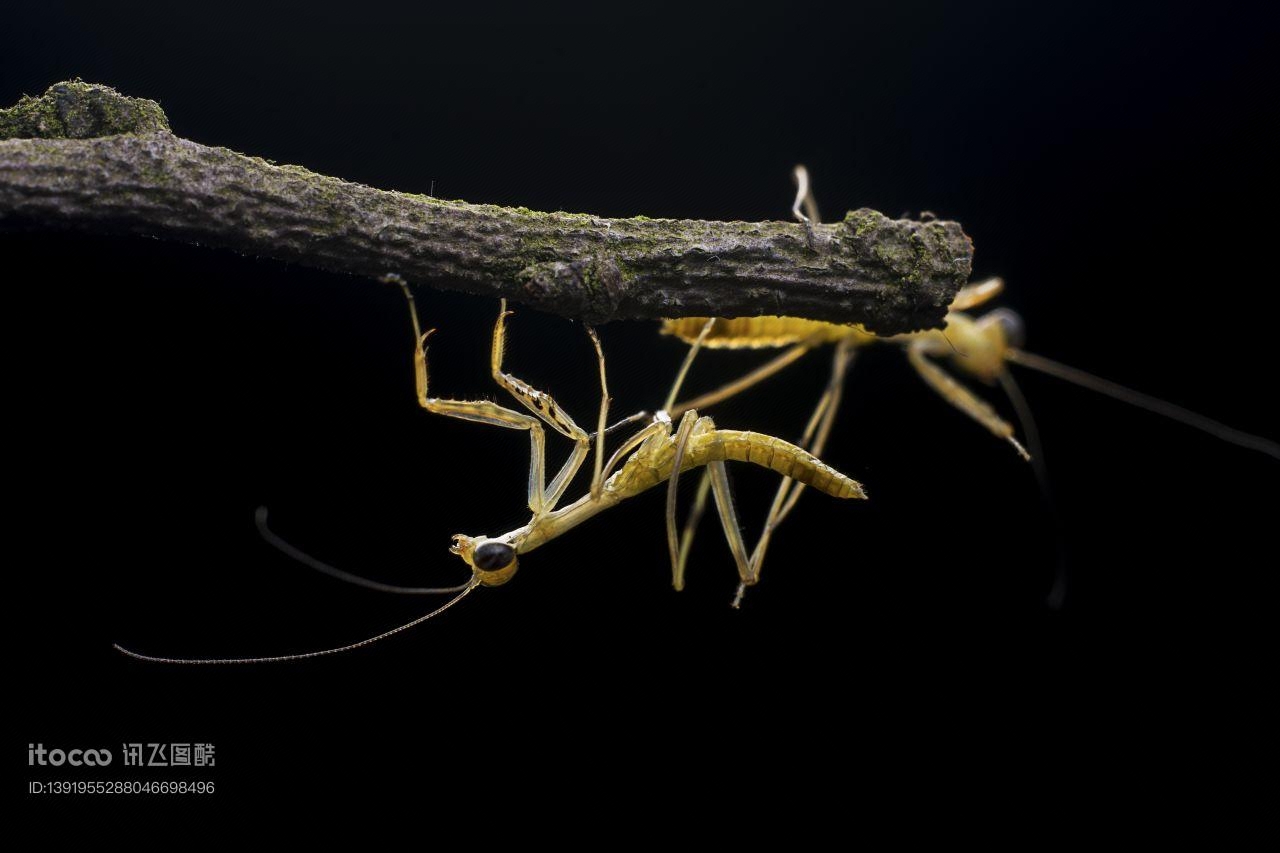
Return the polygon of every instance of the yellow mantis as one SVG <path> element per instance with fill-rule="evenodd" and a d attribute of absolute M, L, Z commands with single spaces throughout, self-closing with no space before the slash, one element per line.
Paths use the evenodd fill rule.
<path fill-rule="evenodd" d="M 799 443 L 818 456 L 824 452 L 849 367 L 858 349 L 878 342 L 902 346 L 913 369 L 941 397 L 1009 445 L 1024 459 L 1034 461 L 1008 421 L 937 363 L 946 358 L 955 372 L 989 385 L 1001 384 L 1029 429 L 1033 429 L 1026 404 L 1006 365 L 1013 363 L 1058 377 L 1188 425 L 1228 442 L 1280 459 L 1280 444 L 1229 427 L 1204 416 L 1021 349 L 1024 334 L 1021 318 L 1009 309 L 998 309 L 978 318 L 965 312 L 988 301 L 1003 291 L 1003 280 L 995 278 L 963 287 L 951 305 L 943 329 L 880 337 L 857 325 L 844 325 L 784 316 L 732 318 L 684 318 L 665 321 L 660 331 L 691 344 L 684 371 L 701 348 L 740 349 L 786 348 L 781 354 L 736 380 L 681 404 L 669 398 L 667 408 L 675 415 L 687 409 L 705 409 L 738 394 L 782 371 L 813 349 L 829 345 L 835 348 L 830 380 Z M 805 484 L 784 478 L 777 492 L 762 534 L 751 559 L 757 579 L 772 534 L 795 506 Z M 693 533 L 705 508 L 707 485 L 705 475 L 684 533 L 674 577 L 675 588 L 681 588 Z M 819 219 L 805 167 L 795 167 L 797 192 L 791 213 L 807 227 Z M 1044 484 L 1044 472 L 1037 464 L 1037 475 Z"/>
<path fill-rule="evenodd" d="M 432 332 L 422 333 L 407 285 L 415 334 L 415 372 L 419 405 L 430 412 L 511 429 L 528 430 L 531 441 L 531 460 L 528 482 L 528 502 L 532 517 L 526 525 L 496 537 L 455 535 L 453 549 L 475 571 L 477 585 L 494 586 L 507 582 L 516 571 L 519 555 L 535 549 L 610 507 L 666 481 L 672 495 L 680 472 L 705 466 L 728 541 L 744 584 L 754 583 L 731 499 L 724 462 L 747 462 L 768 468 L 838 498 L 865 498 L 861 485 L 821 462 L 815 456 L 781 439 L 752 432 L 717 429 L 713 420 L 686 406 L 674 433 L 670 413 L 660 410 L 649 423 L 621 444 L 605 463 L 605 437 L 609 401 L 602 348 L 594 330 L 588 330 L 596 351 L 601 383 L 601 401 L 595 443 L 595 468 L 588 493 L 567 507 L 555 508 L 590 450 L 591 439 L 552 398 L 502 370 L 508 312 L 504 301 L 492 336 L 491 369 L 494 380 L 536 417 L 510 410 L 487 401 L 457 401 L 430 397 L 425 342 Z M 545 482 L 545 450 L 544 423 L 575 442 L 575 449 L 548 486 Z M 674 508 L 669 506 L 668 524 L 674 529 Z M 683 370 L 672 393 L 677 393 Z"/>
<path fill-rule="evenodd" d="M 424 410 L 456 419 L 529 432 L 530 460 L 527 482 L 527 501 L 531 516 L 526 524 L 497 536 L 454 535 L 451 549 L 471 570 L 471 579 L 456 588 L 406 589 L 374 582 L 333 568 L 286 544 L 267 529 L 265 509 L 258 510 L 258 526 L 271 544 L 312 567 L 343 580 L 388 592 L 458 593 L 440 607 L 400 627 L 356 643 L 321 651 L 268 657 L 204 659 L 170 658 L 144 655 L 116 646 L 118 650 L 132 657 L 153 662 L 198 664 L 251 663 L 301 660 L 360 648 L 426 621 L 457 603 L 478 587 L 494 587 L 507 583 L 517 572 L 519 557 L 558 537 L 600 513 L 661 484 L 668 485 L 667 517 L 668 541 L 673 566 L 677 564 L 675 509 L 679 474 L 694 468 L 704 468 L 739 575 L 739 593 L 759 579 L 759 568 L 747 552 L 733 504 L 725 462 L 735 461 L 755 464 L 841 499 L 866 498 L 862 485 L 825 464 L 805 449 L 774 437 L 753 432 L 723 429 L 684 405 L 677 427 L 668 411 L 660 411 L 605 458 L 609 398 L 602 345 L 594 329 L 588 329 L 598 364 L 601 396 L 596 433 L 589 434 L 549 396 L 503 370 L 507 312 L 504 299 L 493 332 L 490 354 L 491 378 L 529 411 L 529 415 L 486 400 L 459 400 L 431 397 L 426 342 L 434 331 L 422 332 L 412 292 L 398 277 L 388 277 L 402 286 L 409 305 L 414 335 L 414 367 L 417 401 Z M 546 480 L 546 426 L 574 442 L 574 449 L 549 484 Z M 563 496 L 591 452 L 594 438 L 595 455 L 590 487 L 583 496 L 561 508 Z M 670 392 L 674 400 L 691 360 L 691 351 Z M 614 426 L 631 423 L 646 415 L 639 413 Z"/>

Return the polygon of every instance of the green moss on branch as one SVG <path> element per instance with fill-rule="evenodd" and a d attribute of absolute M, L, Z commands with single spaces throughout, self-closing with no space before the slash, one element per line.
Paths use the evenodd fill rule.
<path fill-rule="evenodd" d="M 0 110 L 0 139 L 83 139 L 130 133 L 169 132 L 168 119 L 155 101 L 124 96 L 107 86 L 76 80 L 52 85 L 39 97 L 24 96 L 14 107 Z"/>

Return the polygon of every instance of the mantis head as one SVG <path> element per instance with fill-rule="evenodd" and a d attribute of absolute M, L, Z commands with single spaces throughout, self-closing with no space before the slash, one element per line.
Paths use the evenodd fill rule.
<path fill-rule="evenodd" d="M 947 335 L 953 347 L 952 360 L 956 368 L 987 383 L 994 383 L 1004 371 L 1010 350 L 1021 347 L 1025 338 L 1024 324 L 1020 316 L 1011 310 L 1003 308 L 990 312 L 975 320 L 967 315 L 953 314 L 948 319 Z"/>
<path fill-rule="evenodd" d="M 491 587 L 502 585 L 513 577 L 518 567 L 517 548 L 501 540 L 484 537 L 471 537 L 458 534 L 453 537 L 453 544 L 450 549 L 452 553 L 460 555 L 473 570 L 481 585 Z"/>

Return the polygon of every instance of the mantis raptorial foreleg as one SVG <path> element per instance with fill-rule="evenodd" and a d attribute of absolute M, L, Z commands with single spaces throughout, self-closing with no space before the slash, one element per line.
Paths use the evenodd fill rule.
<path fill-rule="evenodd" d="M 528 481 L 528 506 L 535 516 L 547 511 L 545 480 L 545 436 L 541 425 L 537 419 L 514 411 L 488 401 L 464 401 L 433 398 L 429 395 L 428 365 L 425 343 L 435 329 L 422 332 L 413 295 L 407 284 L 401 284 L 408 301 L 415 338 L 414 366 L 417 396 L 420 406 L 428 411 L 460 419 L 512 429 L 523 429 L 529 432 L 531 444 L 531 457 Z"/>
<path fill-rule="evenodd" d="M 575 442 L 573 451 L 547 488 L 543 496 L 544 511 L 550 512 L 557 504 L 574 476 L 582 465 L 591 449 L 591 439 L 555 401 L 551 396 L 536 389 L 519 379 L 504 372 L 502 366 L 505 343 L 505 318 L 514 312 L 507 311 L 505 298 L 501 303 L 499 316 L 495 324 L 491 349 L 491 372 L 494 380 L 534 414 L 551 427 Z M 597 352 L 603 378 L 603 357 L 597 345 Z M 602 399 L 602 407 L 607 407 L 607 394 Z"/>

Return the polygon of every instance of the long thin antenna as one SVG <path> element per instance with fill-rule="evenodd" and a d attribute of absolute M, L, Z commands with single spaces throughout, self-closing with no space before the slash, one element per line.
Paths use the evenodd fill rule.
<path fill-rule="evenodd" d="M 471 582 L 449 587 L 435 588 L 408 587 L 384 583 L 353 574 L 334 567 L 315 558 L 295 547 L 270 530 L 267 523 L 268 511 L 265 506 L 259 506 L 255 513 L 255 523 L 260 534 L 266 542 L 288 556 L 308 567 L 341 581 L 386 593 L 416 595 L 449 594 L 465 590 Z"/>
<path fill-rule="evenodd" d="M 199 665 L 270 663 L 295 661 L 336 654 L 357 649 L 369 645 L 418 625 L 440 614 L 464 598 L 479 585 L 479 577 L 474 576 L 460 594 L 434 610 L 405 624 L 364 640 L 344 646 L 313 652 L 265 657 L 241 658 L 222 658 L 200 659 L 156 657 L 140 654 L 113 643 L 113 648 L 131 658 L 155 663 Z"/>
<path fill-rule="evenodd" d="M 1256 435 L 1237 430 L 1205 416 L 1166 401 L 1138 392 L 1070 366 L 1022 350 L 1010 349 L 1006 354 L 1008 360 L 1163 416 L 1204 432 L 1226 442 L 1280 459 L 1280 444 Z"/>

